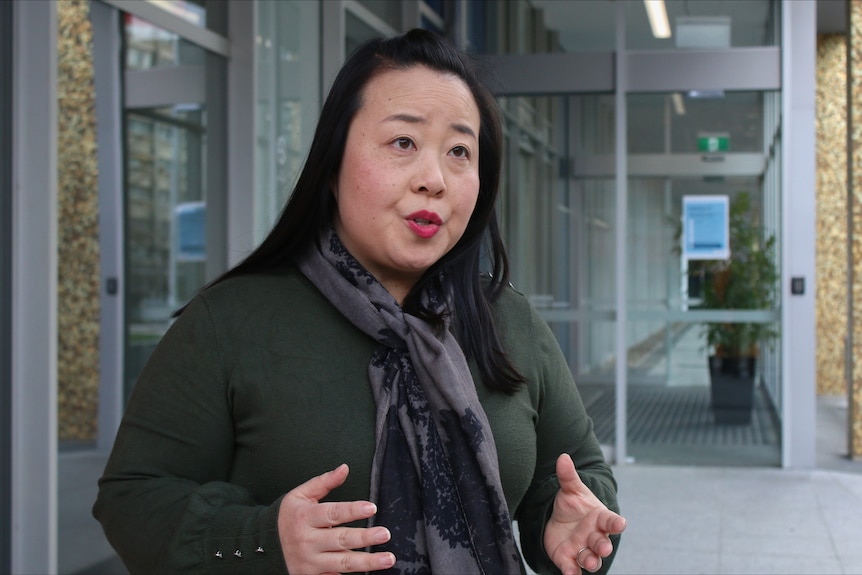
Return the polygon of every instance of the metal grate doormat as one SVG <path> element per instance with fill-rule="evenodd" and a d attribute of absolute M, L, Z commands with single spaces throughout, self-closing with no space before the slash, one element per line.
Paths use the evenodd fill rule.
<path fill-rule="evenodd" d="M 754 408 L 751 423 L 744 425 L 715 425 L 710 407 L 710 391 L 708 386 L 676 387 L 652 386 L 632 386 L 627 390 L 627 432 L 629 445 L 698 445 L 721 446 L 773 446 L 779 443 L 777 419 L 760 386 L 755 389 Z M 615 421 L 615 393 L 613 388 L 592 394 L 586 409 L 594 422 L 596 434 L 601 444 L 614 443 Z"/>

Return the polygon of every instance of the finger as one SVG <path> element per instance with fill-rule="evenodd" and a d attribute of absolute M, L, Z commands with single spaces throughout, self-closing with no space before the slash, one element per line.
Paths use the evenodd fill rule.
<path fill-rule="evenodd" d="M 377 545 L 383 544 L 389 541 L 391 537 L 389 530 L 383 527 L 365 528 L 353 528 L 342 527 L 329 530 L 322 530 L 326 537 L 326 541 L 320 545 L 323 552 L 330 552 L 351 551 L 360 550 Z"/>
<path fill-rule="evenodd" d="M 325 497 L 334 489 L 343 484 L 349 473 L 349 469 L 347 464 L 342 464 L 336 468 L 313 478 L 306 482 L 296 487 L 292 492 L 305 498 L 316 502 Z"/>
<path fill-rule="evenodd" d="M 602 558 L 598 555 L 588 548 L 584 548 L 577 554 L 576 561 L 578 566 L 587 571 L 592 572 L 598 571 L 602 565 Z"/>
<path fill-rule="evenodd" d="M 395 556 L 390 552 L 385 552 L 371 553 L 355 551 L 344 551 L 346 552 L 331 553 L 324 556 L 322 564 L 326 572 L 339 573 L 346 573 L 374 571 L 391 568 L 395 563 Z"/>
<path fill-rule="evenodd" d="M 599 558 L 609 556 L 613 551 L 613 544 L 607 536 L 599 533 L 593 533 L 588 538 L 587 548 L 589 549 L 589 553 Z M 585 551 L 582 557 L 588 553 Z"/>
<path fill-rule="evenodd" d="M 606 533 L 613 534 L 618 534 L 623 532 L 627 526 L 627 522 L 625 518 L 615 513 L 612 512 L 603 518 L 603 524 L 602 528 Z"/>
<path fill-rule="evenodd" d="M 360 520 L 369 518 L 377 513 L 377 507 L 374 503 L 366 501 L 352 501 L 348 502 L 329 502 L 320 504 L 312 509 L 308 517 L 308 523 L 311 527 L 320 528 L 326 528 L 333 527 Z"/>

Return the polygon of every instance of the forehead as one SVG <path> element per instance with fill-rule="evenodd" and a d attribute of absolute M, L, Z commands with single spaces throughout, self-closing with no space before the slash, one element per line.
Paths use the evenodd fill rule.
<path fill-rule="evenodd" d="M 475 124 L 478 129 L 480 115 L 476 101 L 468 85 L 460 78 L 454 74 L 436 71 L 424 66 L 417 66 L 406 69 L 388 69 L 378 74 L 369 81 L 363 92 L 360 114 L 363 110 L 384 114 L 393 114 L 407 111 L 428 116 L 433 118 L 440 114 L 450 117 L 457 117 Z"/>

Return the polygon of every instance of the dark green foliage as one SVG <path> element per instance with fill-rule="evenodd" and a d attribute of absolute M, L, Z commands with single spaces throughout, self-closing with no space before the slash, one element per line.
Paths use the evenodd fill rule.
<path fill-rule="evenodd" d="M 776 240 L 774 235 L 765 236 L 763 229 L 751 211 L 751 201 L 748 192 L 742 192 L 731 202 L 729 227 L 731 256 L 726 260 L 693 262 L 705 278 L 702 309 L 754 310 L 772 310 L 775 304 L 778 272 L 775 260 Z M 747 357 L 757 355 L 758 344 L 768 342 L 777 336 L 776 328 L 771 323 L 713 323 L 705 325 L 707 344 L 721 357 Z"/>

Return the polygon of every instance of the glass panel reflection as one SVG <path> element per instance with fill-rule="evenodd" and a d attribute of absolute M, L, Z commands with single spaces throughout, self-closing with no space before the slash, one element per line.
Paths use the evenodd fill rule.
<path fill-rule="evenodd" d="M 777 45 L 778 29 L 777 12 L 780 4 L 772 0 L 735 0 L 729 3 L 718 0 L 666 0 L 656 3 L 667 29 L 663 34 L 662 27 L 655 24 L 656 18 L 651 19 L 646 8 L 646 3 L 641 1 L 624 2 L 626 21 L 626 48 L 630 50 L 703 49 L 715 50 L 742 47 L 769 46 Z"/>
<path fill-rule="evenodd" d="M 257 35 L 255 48 L 258 67 L 255 114 L 256 148 L 255 155 L 255 240 L 261 241 L 272 225 L 289 197 L 310 145 L 319 108 L 320 60 L 317 31 L 319 27 L 319 7 L 314 3 L 301 0 L 259 2 L 257 12 Z"/>
<path fill-rule="evenodd" d="M 592 52 L 611 52 L 616 50 L 616 7 L 621 4 L 625 9 L 626 29 L 626 50 L 716 50 L 742 47 L 773 46 L 779 44 L 779 3 L 774 0 L 736 0 L 729 2 L 718 0 L 666 0 L 657 4 L 662 10 L 665 31 L 654 30 L 643 0 L 633 0 L 620 3 L 603 0 L 512 0 L 499 4 L 492 14 L 486 12 L 485 17 L 499 22 L 497 37 L 492 45 L 486 45 L 489 52 L 515 54 L 561 52 L 573 53 Z M 482 15 L 471 15 L 471 28 L 477 28 L 475 20 Z"/>
<path fill-rule="evenodd" d="M 204 50 L 172 33 L 153 25 L 145 20 L 137 18 L 129 14 L 125 14 L 125 66 L 127 70 L 140 70 L 171 67 L 182 65 L 203 65 L 205 60 L 205 54 Z"/>
<path fill-rule="evenodd" d="M 127 331 L 126 364 L 126 390 L 130 389 L 151 352 L 169 326 L 172 312 L 188 301 L 205 280 L 206 244 L 206 213 L 203 161 L 205 157 L 205 113 L 201 105 L 165 109 L 128 111 L 126 115 L 127 146 L 126 233 L 126 319 Z"/>
<path fill-rule="evenodd" d="M 124 392 L 127 397 L 152 351 L 171 323 L 173 312 L 186 303 L 206 281 L 207 244 L 206 225 L 206 183 L 207 115 L 205 103 L 200 100 L 162 103 L 157 107 L 130 107 L 124 111 L 125 171 L 124 209 L 125 213 L 124 304 L 125 325 L 124 372 Z M 150 23 L 126 14 L 124 28 L 125 40 L 123 58 L 125 69 L 143 75 L 159 69 L 182 66 L 206 70 L 207 53 L 204 49 Z M 194 2 L 179 2 L 173 7 L 187 15 L 175 14 L 188 19 L 196 15 L 194 23 L 205 26 L 205 7 Z M 176 93 L 171 86 L 164 86 L 164 94 Z M 135 94 L 129 94 L 126 101 L 135 101 Z"/>
<path fill-rule="evenodd" d="M 687 93 L 631 94 L 627 97 L 628 115 L 628 150 L 634 154 L 724 152 L 764 153 L 764 92 L 725 92 L 705 94 L 692 91 Z"/>

